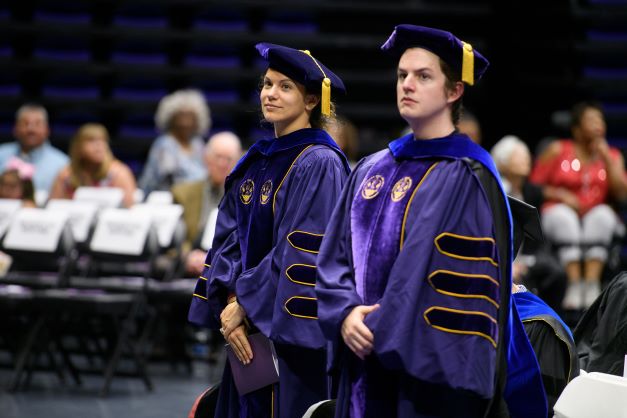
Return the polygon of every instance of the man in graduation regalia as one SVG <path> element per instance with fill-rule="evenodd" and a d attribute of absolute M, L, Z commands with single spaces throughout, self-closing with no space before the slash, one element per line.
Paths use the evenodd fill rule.
<path fill-rule="evenodd" d="M 333 345 L 330 369 L 340 377 L 336 417 L 480 417 L 485 416 L 546 417 L 546 405 L 538 365 L 511 298 L 511 274 L 512 252 L 510 210 L 495 168 L 487 152 L 455 129 L 465 85 L 472 85 L 481 78 L 489 63 L 480 53 L 448 32 L 414 25 L 399 25 L 381 48 L 399 58 L 397 74 L 397 106 L 413 132 L 390 143 L 388 148 L 363 159 L 349 178 L 319 251 L 317 291 L 320 326 Z"/>

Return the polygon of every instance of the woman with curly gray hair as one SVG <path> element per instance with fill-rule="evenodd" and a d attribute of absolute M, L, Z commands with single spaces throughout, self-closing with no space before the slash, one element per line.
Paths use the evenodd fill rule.
<path fill-rule="evenodd" d="M 161 134 L 152 144 L 139 184 L 146 194 L 154 190 L 169 190 L 172 185 L 181 182 L 202 180 L 206 175 L 206 169 L 202 159 L 204 144 L 203 136 L 209 131 L 211 124 L 210 110 L 201 92 L 189 89 L 176 91 L 161 99 L 155 117 L 155 123 Z"/>

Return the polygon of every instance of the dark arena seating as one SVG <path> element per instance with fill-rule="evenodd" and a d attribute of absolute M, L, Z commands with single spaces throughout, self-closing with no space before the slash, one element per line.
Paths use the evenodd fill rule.
<path fill-rule="evenodd" d="M 461 34 L 487 56 L 492 64 L 487 77 L 464 100 L 482 123 L 487 148 L 505 133 L 516 132 L 532 145 L 545 136 L 564 133 L 552 123 L 551 113 L 569 108 L 579 98 L 597 98 L 606 104 L 612 141 L 621 144 L 627 137 L 625 62 L 624 4 L 616 1 L 562 0 L 548 4 L 535 0 L 510 2 L 506 8 L 498 2 L 426 1 L 383 2 L 325 1 L 211 1 L 45 1 L 13 2 L 0 6 L 0 61 L 3 69 L 0 80 L 0 141 L 10 141 L 11 114 L 23 101 L 39 101 L 50 110 L 53 143 L 64 149 L 74 128 L 87 121 L 102 121 L 112 134 L 114 152 L 139 170 L 155 133 L 152 117 L 160 96 L 180 88 L 193 87 L 201 89 L 209 100 L 214 120 L 214 130 L 232 129 L 249 144 L 258 138 L 259 117 L 257 112 L 256 89 L 261 70 L 253 45 L 260 41 L 275 42 L 308 49 L 333 66 L 346 82 L 349 95 L 338 99 L 338 113 L 351 119 L 360 129 L 360 154 L 364 155 L 378 149 L 404 128 L 394 106 L 394 63 L 378 50 L 393 25 L 402 22 L 442 27 Z"/>

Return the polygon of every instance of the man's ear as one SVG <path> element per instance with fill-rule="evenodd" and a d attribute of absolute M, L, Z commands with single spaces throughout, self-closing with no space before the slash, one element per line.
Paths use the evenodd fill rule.
<path fill-rule="evenodd" d="M 452 103 L 459 99 L 463 94 L 464 93 L 464 89 L 465 87 L 463 82 L 456 82 L 454 88 L 449 90 L 448 91 L 448 98 L 447 102 Z"/>

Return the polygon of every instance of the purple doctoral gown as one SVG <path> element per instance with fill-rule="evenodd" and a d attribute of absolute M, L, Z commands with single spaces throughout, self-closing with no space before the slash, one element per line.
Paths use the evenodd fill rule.
<path fill-rule="evenodd" d="M 508 406 L 512 416 L 546 417 L 546 407 L 538 367 L 515 310 L 510 311 L 511 230 L 507 204 L 491 169 L 466 156 L 482 155 L 465 135 L 454 134 L 448 137 L 426 141 L 416 141 L 409 135 L 392 142 L 390 147 L 361 161 L 349 179 L 324 238 L 318 259 L 318 280 L 316 287 L 321 329 L 334 345 L 330 367 L 340 380 L 336 417 L 418 417 L 441 416 L 480 417 L 488 410 L 506 410 L 502 398 L 495 400 L 496 392 L 524 393 L 526 405 Z M 340 332 L 341 323 L 355 306 L 376 304 L 381 306 L 365 318 L 365 323 L 374 335 L 374 351 L 363 362 L 342 343 Z M 510 363 L 506 390 L 502 363 L 511 357 L 524 359 L 525 364 Z M 524 339 L 510 345 L 513 334 Z"/>
<path fill-rule="evenodd" d="M 316 259 L 325 229 L 349 171 L 346 159 L 330 136 L 320 129 L 303 129 L 282 137 L 257 142 L 241 160 L 227 179 L 225 195 L 220 205 L 215 237 L 202 275 L 197 284 L 189 314 L 190 322 L 216 329 L 220 327 L 219 315 L 225 307 L 228 294 L 235 293 L 252 325 L 275 343 L 279 364 L 280 383 L 239 397 L 233 384 L 228 361 L 221 385 L 216 417 L 242 418 L 263 417 L 292 417 L 302 415 L 309 406 L 329 397 L 325 364 L 325 340 L 318 326 L 316 299 L 314 289 L 316 274 Z"/>

